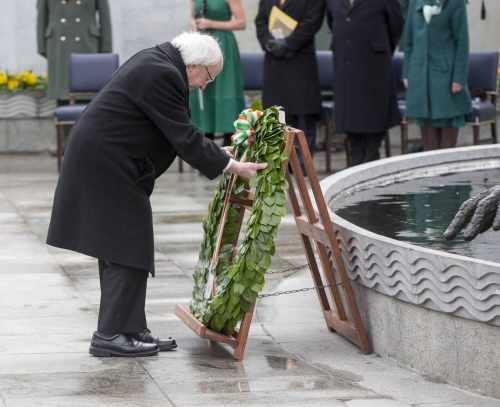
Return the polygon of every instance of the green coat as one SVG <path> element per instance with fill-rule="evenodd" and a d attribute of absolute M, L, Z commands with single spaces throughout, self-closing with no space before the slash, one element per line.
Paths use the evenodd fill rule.
<path fill-rule="evenodd" d="M 107 0 L 38 0 L 37 35 L 38 53 L 48 59 L 48 79 L 49 83 L 48 96 L 55 99 L 67 99 L 68 85 L 69 57 L 71 53 L 87 53 L 112 52 L 112 41 L 109 5 Z"/>
<path fill-rule="evenodd" d="M 471 101 L 467 85 L 469 48 L 469 38 L 466 5 L 465 0 L 444 0 L 441 14 L 433 16 L 429 25 L 425 22 L 422 11 L 423 4 L 434 4 L 429 0 L 410 0 L 404 36 L 405 61 L 403 71 L 403 78 L 408 79 L 409 84 L 406 96 L 407 116 L 413 118 L 442 119 L 457 117 L 469 113 L 471 109 Z M 451 91 L 451 87 L 454 82 L 462 84 L 462 91 L 454 95 Z"/>

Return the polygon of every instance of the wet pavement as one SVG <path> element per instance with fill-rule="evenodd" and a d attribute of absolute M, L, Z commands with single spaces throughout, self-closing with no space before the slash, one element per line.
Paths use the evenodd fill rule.
<path fill-rule="evenodd" d="M 55 159 L 49 155 L 0 156 L 0 322 L 0 407 L 45 406 L 265 406 L 393 407 L 414 406 L 431 407 L 465 406 L 492 407 L 500 406 L 500 401 L 481 397 L 446 384 L 433 382 L 376 355 L 362 355 L 354 346 L 327 330 L 314 292 L 268 298 L 258 302 L 244 361 L 236 363 L 225 348 L 197 337 L 174 316 L 174 305 L 189 303 L 192 287 L 191 276 L 202 234 L 200 222 L 205 213 L 215 184 L 190 169 L 179 175 L 174 167 L 160 179 L 152 199 L 155 223 L 157 277 L 148 281 L 147 311 L 149 326 L 156 335 L 177 337 L 180 349 L 153 357 L 136 359 L 91 357 L 88 353 L 89 339 L 96 326 L 99 292 L 96 261 L 89 257 L 48 247 L 44 243 L 56 180 Z M 306 262 L 293 220 L 289 215 L 280 229 L 277 252 L 271 270 L 284 272 L 270 275 L 264 291 L 269 292 L 313 286 L 307 270 L 301 268 Z"/>

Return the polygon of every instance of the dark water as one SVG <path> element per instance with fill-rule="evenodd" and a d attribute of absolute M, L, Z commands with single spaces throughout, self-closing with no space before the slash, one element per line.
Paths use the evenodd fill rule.
<path fill-rule="evenodd" d="M 343 218 L 372 232 L 402 241 L 430 248 L 444 250 L 453 253 L 500 263 L 500 231 L 494 232 L 490 230 L 480 235 L 470 242 L 466 242 L 461 234 L 452 242 L 445 241 L 441 236 L 462 202 L 479 192 L 500 183 L 500 169 L 458 173 L 438 177 L 417 179 L 358 192 L 351 197 L 344 197 L 334 200 L 329 206 Z"/>

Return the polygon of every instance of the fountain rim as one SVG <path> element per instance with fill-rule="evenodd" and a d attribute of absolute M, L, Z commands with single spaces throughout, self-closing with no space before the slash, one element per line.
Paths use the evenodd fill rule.
<path fill-rule="evenodd" d="M 365 184 L 369 182 L 396 174 L 400 174 L 401 179 L 405 179 L 404 174 L 416 169 L 422 169 L 422 174 L 433 172 L 428 167 L 442 168 L 443 172 L 436 171 L 435 175 L 443 174 L 446 169 L 450 172 L 473 170 L 500 168 L 500 145 L 491 145 L 471 146 L 402 155 L 394 157 L 386 158 L 345 169 L 325 178 L 319 183 L 326 202 L 329 213 L 334 225 L 349 229 L 359 234 L 381 242 L 388 243 L 408 249 L 458 260 L 472 262 L 487 266 L 500 268 L 500 263 L 429 248 L 394 239 L 372 232 L 344 219 L 332 210 L 329 205 L 332 199 L 340 193 L 354 187 L 356 179 Z M 489 159 L 489 165 L 473 167 L 474 162 L 488 162 Z M 470 167 L 466 169 L 459 169 L 458 164 L 471 163 Z M 340 186 L 340 190 L 333 194 L 332 190 Z M 392 166 L 389 171 L 381 171 L 388 166 Z M 410 163 L 419 164 L 412 167 Z"/>

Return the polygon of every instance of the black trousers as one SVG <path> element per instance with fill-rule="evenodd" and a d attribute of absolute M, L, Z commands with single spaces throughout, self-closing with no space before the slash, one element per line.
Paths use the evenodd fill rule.
<path fill-rule="evenodd" d="M 354 133 L 348 132 L 347 135 L 350 148 L 350 165 L 352 166 L 376 160 L 380 158 L 379 150 L 382 142 L 388 131 L 376 133 Z"/>
<path fill-rule="evenodd" d="M 108 262 L 103 260 L 98 260 L 101 296 L 98 320 L 98 331 L 101 333 L 111 335 L 119 333 L 129 334 L 141 332 L 147 327 L 145 312 L 145 304 L 148 273 L 149 272 L 118 264 Z"/>
<path fill-rule="evenodd" d="M 286 116 L 287 124 L 292 127 L 303 130 L 307 140 L 311 155 L 313 155 L 316 150 L 316 127 L 318 119 L 318 115 L 314 114 L 307 114 L 299 115 L 295 114 L 291 114 Z"/>

